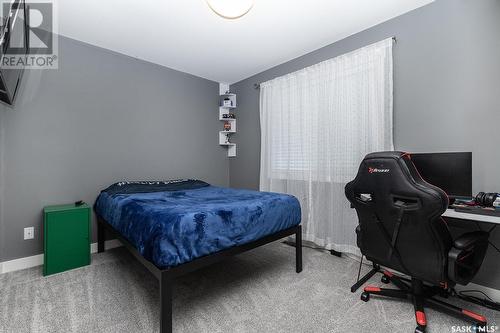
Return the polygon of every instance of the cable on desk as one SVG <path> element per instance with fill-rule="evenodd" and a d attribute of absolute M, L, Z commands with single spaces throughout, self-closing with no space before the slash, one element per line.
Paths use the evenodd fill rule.
<path fill-rule="evenodd" d="M 479 290 L 464 290 L 457 293 L 455 289 L 452 289 L 452 294 L 465 301 L 479 305 L 493 310 L 500 311 L 500 303 L 494 301 L 485 293 Z M 480 294 L 484 296 L 483 298 L 477 296 L 469 295 L 473 293 Z"/>

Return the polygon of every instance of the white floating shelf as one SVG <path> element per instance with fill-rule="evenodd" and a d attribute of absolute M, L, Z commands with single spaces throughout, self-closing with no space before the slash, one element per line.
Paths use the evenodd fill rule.
<path fill-rule="evenodd" d="M 224 125 L 226 122 L 230 124 L 230 129 L 228 130 L 224 129 L 220 132 L 224 132 L 235 133 L 237 131 L 236 122 L 237 121 L 230 121 L 223 119 Z"/>
<path fill-rule="evenodd" d="M 222 116 L 232 113 L 231 109 L 232 110 L 236 109 L 237 105 L 236 98 L 236 94 L 230 93 L 225 93 L 229 91 L 229 85 L 220 83 L 219 86 L 219 120 L 227 123 L 231 125 L 230 130 L 223 130 L 219 132 L 219 145 L 227 148 L 228 153 L 228 157 L 236 157 L 236 143 L 231 142 L 230 137 L 232 134 L 236 133 L 236 118 L 225 118 Z"/>
<path fill-rule="evenodd" d="M 219 100 L 219 104 L 221 108 L 229 109 L 233 109 L 237 107 L 236 96 L 234 93 L 227 94 L 224 93 L 220 95 Z M 230 104 L 225 104 L 228 103 Z"/>
<path fill-rule="evenodd" d="M 219 107 L 219 118 L 220 120 L 224 120 L 233 121 L 237 119 L 235 118 L 223 118 L 224 115 L 228 115 L 233 112 L 229 112 L 230 109 L 225 108 L 221 107 Z"/>
<path fill-rule="evenodd" d="M 232 142 L 228 141 L 228 135 L 230 138 L 231 134 L 233 134 L 236 132 L 232 132 L 220 131 L 219 134 L 219 144 L 222 145 L 233 144 Z"/>

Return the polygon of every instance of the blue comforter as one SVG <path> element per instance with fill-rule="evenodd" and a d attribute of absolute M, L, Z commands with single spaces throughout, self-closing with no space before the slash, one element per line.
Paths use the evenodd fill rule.
<path fill-rule="evenodd" d="M 277 232 L 300 224 L 301 214 L 299 202 L 295 197 L 283 194 L 216 187 L 197 181 L 203 185 L 193 186 L 192 182 L 186 181 L 184 186 L 177 183 L 174 189 L 152 186 L 149 192 L 145 190 L 130 190 L 116 191 L 117 184 L 102 192 L 97 199 L 95 206 L 96 212 L 133 245 L 143 256 L 160 268 L 172 267 L 234 246 L 251 242 Z"/>

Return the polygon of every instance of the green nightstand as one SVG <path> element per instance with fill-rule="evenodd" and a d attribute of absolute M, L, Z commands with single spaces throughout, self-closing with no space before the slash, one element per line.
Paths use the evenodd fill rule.
<path fill-rule="evenodd" d="M 73 204 L 65 205 L 49 206 L 44 208 L 44 268 L 43 273 L 45 276 L 84 266 L 90 264 L 90 207 L 85 203 L 79 205 Z"/>

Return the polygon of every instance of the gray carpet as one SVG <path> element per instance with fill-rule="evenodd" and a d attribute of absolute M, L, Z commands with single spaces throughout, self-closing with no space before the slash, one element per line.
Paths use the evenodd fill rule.
<path fill-rule="evenodd" d="M 412 305 L 404 301 L 373 299 L 366 303 L 359 300 L 359 293 L 351 294 L 349 290 L 357 271 L 357 262 L 347 258 L 337 258 L 325 252 L 304 248 L 304 272 L 296 274 L 294 268 L 294 249 L 281 243 L 273 243 L 224 262 L 191 274 L 177 280 L 174 290 L 174 332 L 319 332 L 413 332 L 415 325 Z M 40 267 L 6 274 L 0 275 L 0 332 L 157 332 L 159 320 L 158 311 L 158 288 L 156 280 L 121 247 L 102 254 L 94 255 L 92 266 L 44 278 Z M 462 321 L 427 309 L 429 332 L 452 332 L 452 325 L 465 325 Z M 485 314 L 491 322 L 500 323 L 500 313 L 469 306 L 469 308 Z M 372 280 L 379 285 L 380 275 Z"/>

